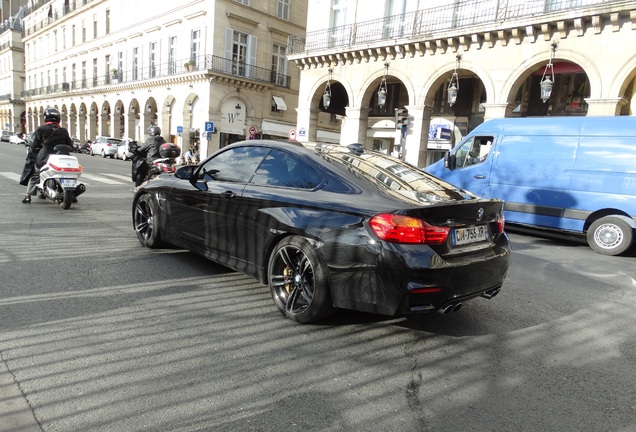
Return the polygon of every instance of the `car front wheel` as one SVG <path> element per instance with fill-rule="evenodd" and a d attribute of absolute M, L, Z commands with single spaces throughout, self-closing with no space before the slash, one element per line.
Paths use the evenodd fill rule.
<path fill-rule="evenodd" d="M 618 255 L 628 250 L 632 246 L 634 230 L 631 225 L 627 222 L 628 218 L 623 216 L 615 215 L 601 218 L 592 223 L 587 232 L 587 239 L 588 243 L 592 249 L 601 254 L 608 255 Z"/>
<path fill-rule="evenodd" d="M 284 239 L 274 248 L 270 260 L 268 270 L 268 282 L 274 303 L 284 316 L 299 323 L 307 323 L 316 321 L 326 318 L 335 311 L 330 295 L 326 265 L 322 263 L 317 254 L 308 241 L 302 237 L 292 236 Z"/>
<path fill-rule="evenodd" d="M 135 205 L 133 217 L 133 222 L 137 237 L 139 241 L 143 246 L 151 248 L 157 248 L 163 246 L 160 238 L 159 227 L 157 216 L 156 205 L 150 195 L 142 195 L 137 201 Z"/>

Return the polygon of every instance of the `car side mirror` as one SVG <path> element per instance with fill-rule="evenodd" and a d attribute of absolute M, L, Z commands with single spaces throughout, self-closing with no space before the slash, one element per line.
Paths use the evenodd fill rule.
<path fill-rule="evenodd" d="M 208 189 L 207 183 L 204 181 L 199 181 L 198 175 L 195 175 L 195 172 L 198 168 L 198 166 L 191 165 L 187 165 L 179 168 L 175 171 L 174 176 L 180 179 L 187 180 L 196 188 L 201 191 L 207 191 Z"/>
<path fill-rule="evenodd" d="M 451 170 L 455 170 L 456 166 L 456 155 L 448 153 L 447 152 L 445 156 L 445 160 L 444 164 L 447 169 Z"/>
<path fill-rule="evenodd" d="M 189 165 L 185 166 L 183 166 L 177 169 L 174 174 L 177 178 L 185 180 L 190 180 L 193 176 L 195 166 Z"/>

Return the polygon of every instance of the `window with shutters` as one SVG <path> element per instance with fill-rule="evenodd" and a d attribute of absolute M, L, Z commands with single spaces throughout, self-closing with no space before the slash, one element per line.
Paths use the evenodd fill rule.
<path fill-rule="evenodd" d="M 225 55 L 226 63 L 225 67 L 226 73 L 247 77 L 251 77 L 255 76 L 254 66 L 256 66 L 256 51 L 257 39 L 255 36 L 240 32 L 227 27 L 226 31 L 225 48 Z"/>
<path fill-rule="evenodd" d="M 290 4 L 290 0 L 278 0 L 277 7 L 277 17 L 282 19 L 289 20 Z"/>
<path fill-rule="evenodd" d="M 281 86 L 286 86 L 286 75 L 287 61 L 285 53 L 286 53 L 286 47 L 278 44 L 273 44 L 272 63 L 272 78 L 271 82 Z"/>

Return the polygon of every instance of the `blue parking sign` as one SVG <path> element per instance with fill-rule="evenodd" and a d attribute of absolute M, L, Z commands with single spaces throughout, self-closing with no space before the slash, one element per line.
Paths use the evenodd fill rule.
<path fill-rule="evenodd" d="M 205 131 L 208 132 L 214 132 L 214 122 L 205 122 Z"/>

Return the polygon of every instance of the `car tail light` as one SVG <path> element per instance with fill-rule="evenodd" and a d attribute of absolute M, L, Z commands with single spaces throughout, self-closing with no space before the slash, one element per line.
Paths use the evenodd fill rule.
<path fill-rule="evenodd" d="M 505 222 L 505 218 L 503 214 L 501 214 L 497 219 L 497 226 L 499 234 L 504 232 Z"/>
<path fill-rule="evenodd" d="M 391 214 L 379 214 L 370 219 L 370 226 L 374 233 L 382 240 L 397 243 L 420 244 L 443 244 L 447 239 L 450 229 L 446 227 L 433 226 L 422 220 L 407 216 Z"/>

